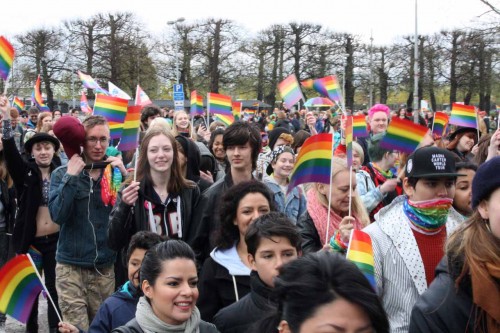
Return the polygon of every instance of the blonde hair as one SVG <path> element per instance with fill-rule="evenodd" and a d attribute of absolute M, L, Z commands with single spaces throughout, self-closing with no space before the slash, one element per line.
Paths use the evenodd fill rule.
<path fill-rule="evenodd" d="M 356 190 L 352 194 L 352 214 L 356 216 L 359 220 L 363 226 L 369 225 L 370 221 L 369 216 Z M 332 181 L 332 186 L 336 176 L 341 172 L 351 170 L 348 168 L 346 159 L 341 158 L 337 157 L 333 157 L 332 162 L 332 171 L 331 175 Z M 324 185 L 326 184 L 315 183 L 315 186 L 314 186 L 318 199 L 323 206 L 328 207 L 328 196 L 321 194 L 318 190 L 318 185 Z"/>
<path fill-rule="evenodd" d="M 188 117 L 189 119 L 189 116 L 187 112 L 183 110 L 179 110 L 174 112 L 172 126 L 172 133 L 174 137 L 180 135 L 180 133 L 177 128 L 176 121 L 177 117 L 182 113 L 186 114 Z M 189 134 L 189 136 L 191 139 L 196 141 L 197 139 L 196 133 L 195 133 L 190 121 L 188 121 L 188 125 L 187 129 Z"/>
<path fill-rule="evenodd" d="M 153 119 L 150 124 L 147 130 L 151 129 L 152 128 L 160 128 L 164 129 L 169 132 L 172 132 L 172 128 L 171 125 L 165 118 L 161 117 L 156 117 L 158 118 Z"/>

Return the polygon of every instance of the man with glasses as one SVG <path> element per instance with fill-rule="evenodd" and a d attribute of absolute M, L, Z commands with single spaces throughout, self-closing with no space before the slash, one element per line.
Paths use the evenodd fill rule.
<path fill-rule="evenodd" d="M 33 106 L 29 108 L 28 113 L 28 120 L 26 124 L 26 129 L 32 129 L 34 130 L 36 128 L 39 111 L 37 107 Z"/>
<path fill-rule="evenodd" d="M 110 141 L 110 132 L 108 124 L 102 116 L 88 116 L 81 125 L 76 118 L 70 117 L 61 118 L 54 127 L 55 134 L 61 140 L 70 159 L 67 165 L 57 169 L 52 173 L 49 202 L 49 208 L 53 221 L 60 225 L 60 236 L 57 250 L 56 285 L 59 296 L 59 303 L 64 319 L 82 329 L 87 330 L 101 303 L 114 291 L 115 281 L 113 265 L 115 260 L 115 253 L 108 246 L 107 229 L 112 205 L 104 202 L 102 198 L 102 192 L 108 191 L 111 180 L 104 176 L 103 162 L 111 162 L 112 167 L 118 167 L 125 177 L 126 171 L 120 158 L 106 157 L 105 153 Z M 81 142 L 84 151 L 79 155 L 79 146 L 75 147 L 72 142 Z"/>

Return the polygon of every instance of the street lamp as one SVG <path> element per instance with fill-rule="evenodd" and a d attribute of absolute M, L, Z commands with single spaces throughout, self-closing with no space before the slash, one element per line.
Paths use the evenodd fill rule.
<path fill-rule="evenodd" d="M 175 56 L 176 72 L 176 83 L 179 84 L 179 66 L 178 57 L 179 47 L 179 43 L 178 41 L 174 44 L 176 44 Z M 170 25 L 175 25 L 184 21 L 185 21 L 185 18 L 181 17 L 173 21 L 168 21 L 167 24 Z"/>

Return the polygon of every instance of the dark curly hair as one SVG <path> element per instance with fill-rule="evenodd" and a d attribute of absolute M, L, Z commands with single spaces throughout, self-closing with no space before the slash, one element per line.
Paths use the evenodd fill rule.
<path fill-rule="evenodd" d="M 239 229 L 234 223 L 237 213 L 238 206 L 241 200 L 249 193 L 260 193 L 266 198 L 269 203 L 270 211 L 276 211 L 272 194 L 269 190 L 266 185 L 253 179 L 252 181 L 244 182 L 238 184 L 232 187 L 225 193 L 220 202 L 220 207 L 219 211 L 220 217 L 220 224 L 216 231 L 215 245 L 220 249 L 230 249 L 239 239 Z"/>

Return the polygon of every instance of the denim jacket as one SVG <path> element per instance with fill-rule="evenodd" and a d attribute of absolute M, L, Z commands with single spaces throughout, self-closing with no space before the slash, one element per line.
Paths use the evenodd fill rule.
<path fill-rule="evenodd" d="M 360 197 L 367 211 L 370 212 L 384 199 L 385 195 L 381 192 L 379 187 L 376 187 L 371 177 L 367 172 L 363 170 L 359 170 L 356 174 L 357 186 L 357 190 Z"/>
<path fill-rule="evenodd" d="M 88 268 L 96 266 L 107 266 L 114 263 L 116 254 L 108 246 L 107 231 L 112 205 L 105 206 L 101 198 L 101 190 L 100 183 L 102 174 L 97 181 L 93 181 L 85 170 L 77 176 L 67 175 L 67 166 L 62 166 L 53 171 L 51 178 L 49 198 L 49 210 L 53 221 L 60 226 L 60 233 L 56 256 L 57 262 Z"/>
<path fill-rule="evenodd" d="M 279 185 L 275 181 L 273 177 L 266 175 L 263 180 L 273 194 L 274 199 L 276 206 L 278 210 L 286 215 L 295 225 L 300 215 L 306 211 L 306 199 L 302 191 L 299 187 L 295 187 L 288 195 L 285 203 L 285 197 Z"/>

